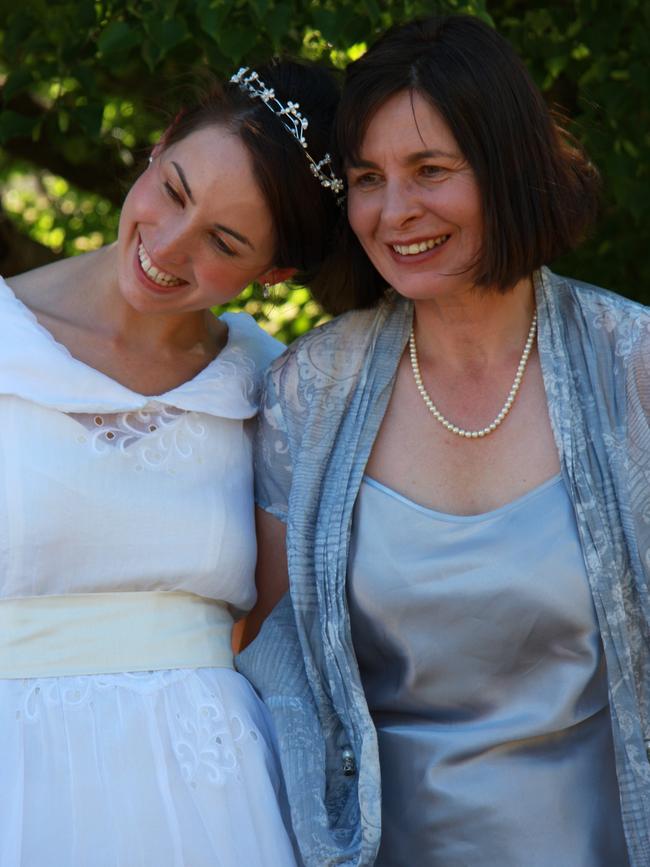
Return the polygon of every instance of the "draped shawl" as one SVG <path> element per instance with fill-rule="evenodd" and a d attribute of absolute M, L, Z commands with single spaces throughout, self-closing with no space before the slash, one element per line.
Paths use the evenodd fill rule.
<path fill-rule="evenodd" d="M 276 726 L 296 835 L 306 867 L 364 867 L 374 862 L 380 839 L 380 775 L 376 735 L 365 699 L 353 648 L 346 597 L 346 575 L 352 514 L 364 469 L 387 405 L 412 322 L 412 304 L 392 292 L 376 309 L 348 313 L 299 339 L 270 367 L 260 419 L 256 464 L 259 505 L 286 522 L 290 590 L 269 617 L 256 641 L 238 659 L 238 668 L 252 681 L 269 707 Z M 550 417 L 565 483 L 572 501 L 607 664 L 610 706 L 623 820 L 632 867 L 647 867 L 650 861 L 650 606 L 648 574 L 650 565 L 650 310 L 604 290 L 541 270 L 534 279 L 538 318 L 538 345 Z M 346 776 L 346 757 L 351 749 L 356 773 Z"/>

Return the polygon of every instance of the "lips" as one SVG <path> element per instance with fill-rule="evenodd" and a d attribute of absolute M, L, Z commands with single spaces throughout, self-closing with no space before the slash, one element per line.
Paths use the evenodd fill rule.
<path fill-rule="evenodd" d="M 157 267 L 153 264 L 141 240 L 137 249 L 138 259 L 141 267 L 147 278 L 157 285 L 163 288 L 170 288 L 181 285 L 185 282 L 176 276 Z"/>

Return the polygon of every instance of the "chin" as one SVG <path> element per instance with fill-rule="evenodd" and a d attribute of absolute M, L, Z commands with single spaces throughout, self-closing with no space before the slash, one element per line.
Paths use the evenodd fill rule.
<path fill-rule="evenodd" d="M 433 281 L 429 280 L 416 283 L 405 281 L 401 281 L 401 283 L 392 283 L 393 288 L 403 297 L 413 301 L 423 301 L 432 300 L 456 294 L 464 290 L 459 286 L 450 284 L 445 281 Z"/>
<path fill-rule="evenodd" d="M 160 309 L 160 303 L 156 303 L 156 299 L 148 296 L 145 292 L 136 287 L 129 286 L 121 289 L 121 294 L 124 301 L 134 310 L 139 313 L 145 313 L 154 312 Z"/>

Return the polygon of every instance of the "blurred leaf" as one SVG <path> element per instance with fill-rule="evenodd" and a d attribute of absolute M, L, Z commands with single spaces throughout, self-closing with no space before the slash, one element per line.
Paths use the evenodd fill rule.
<path fill-rule="evenodd" d="M 333 10 L 321 8 L 316 8 L 313 13 L 313 19 L 314 25 L 320 32 L 324 38 L 330 42 L 335 42 L 339 31 L 338 26 L 339 18 Z"/>
<path fill-rule="evenodd" d="M 16 10 L 14 14 L 9 17 L 8 24 L 4 32 L 3 49 L 11 59 L 13 58 L 20 49 L 24 46 L 25 42 L 34 31 L 34 27 L 38 25 L 29 12 L 24 8 Z"/>
<path fill-rule="evenodd" d="M 280 46 L 283 37 L 290 27 L 292 16 L 292 9 L 290 5 L 285 3 L 281 3 L 276 5 L 265 17 L 265 24 L 276 46 Z"/>
<path fill-rule="evenodd" d="M 365 0 L 363 5 L 373 24 L 379 23 L 381 16 L 381 11 L 379 6 L 376 0 Z"/>
<path fill-rule="evenodd" d="M 200 0 L 197 4 L 197 17 L 204 32 L 213 39 L 216 39 L 217 34 L 221 32 L 224 27 L 228 15 L 229 7 L 225 4 L 219 4 L 212 0 Z"/>
<path fill-rule="evenodd" d="M 103 30 L 98 40 L 98 46 L 100 53 L 106 56 L 125 52 L 138 45 L 142 37 L 135 28 L 131 26 L 125 21 L 114 21 Z"/>
<path fill-rule="evenodd" d="M 7 101 L 28 87 L 33 81 L 33 76 L 32 71 L 28 68 L 21 68 L 10 73 L 7 78 L 2 89 L 3 99 Z"/>
<path fill-rule="evenodd" d="M 81 105 L 76 108 L 75 117 L 86 134 L 92 138 L 96 138 L 100 133 L 102 125 L 104 109 L 103 103 L 95 103 L 93 104 Z"/>
<path fill-rule="evenodd" d="M 224 28 L 217 36 L 217 40 L 222 51 L 236 63 L 241 62 L 245 56 L 252 48 L 257 40 L 256 30 L 242 23 L 237 22 L 230 24 L 226 24 Z"/>
<path fill-rule="evenodd" d="M 152 70 L 167 54 L 188 38 L 190 34 L 184 19 L 177 17 L 162 20 L 152 17 L 146 20 L 145 25 L 149 38 L 146 42 L 146 52 L 145 57 Z"/>
<path fill-rule="evenodd" d="M 32 117 L 27 117 L 11 110 L 3 110 L 0 114 L 0 143 L 3 143 L 13 138 L 31 138 L 33 132 L 38 120 Z"/>
<path fill-rule="evenodd" d="M 261 21 L 264 21 L 265 17 L 267 14 L 269 7 L 269 0 L 249 0 L 249 4 L 256 18 Z"/>

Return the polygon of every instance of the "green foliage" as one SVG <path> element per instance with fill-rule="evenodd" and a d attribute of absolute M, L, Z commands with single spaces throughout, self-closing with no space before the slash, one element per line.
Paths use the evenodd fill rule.
<path fill-rule="evenodd" d="M 223 308 L 225 310 L 243 310 L 264 324 L 265 329 L 272 335 L 284 343 L 289 343 L 301 334 L 328 318 L 311 297 L 307 289 L 300 287 L 290 287 L 284 284 L 279 284 L 274 288 L 270 299 L 263 299 L 257 286 L 248 286 L 239 297 Z"/>
<path fill-rule="evenodd" d="M 524 58 L 551 105 L 556 106 L 570 119 L 569 128 L 584 144 L 594 163 L 599 167 L 603 181 L 603 212 L 595 233 L 579 250 L 555 264 L 558 270 L 616 290 L 650 304 L 650 268 L 646 254 L 650 238 L 650 101 L 650 4 L 641 0 L 630 0 L 614 5 L 606 0 L 575 0 L 569 3 L 554 2 L 543 8 L 531 9 L 517 0 L 497 3 L 490 3 L 497 26 Z"/>
<path fill-rule="evenodd" d="M 194 71 L 207 65 L 224 77 L 243 63 L 258 63 L 283 51 L 312 59 L 324 58 L 340 67 L 360 55 L 376 34 L 391 24 L 432 12 L 470 12 L 494 24 L 513 42 L 552 104 L 560 106 L 569 117 L 571 130 L 583 140 L 605 179 L 603 217 L 597 233 L 580 251 L 558 263 L 559 269 L 650 302 L 650 267 L 646 255 L 650 209 L 650 125 L 647 94 L 650 89 L 650 6 L 642 0 L 553 0 L 537 9 L 522 0 L 441 0 L 437 4 L 420 0 L 147 0 L 29 0 L 21 4 L 0 0 L 0 186 L 3 208 L 29 236 L 66 255 L 113 239 L 125 178 L 135 170 L 173 112 L 179 85 Z M 275 306 L 261 300 L 251 287 L 240 301 L 286 341 L 315 324 L 321 313 L 304 290 L 279 287 Z"/>
<path fill-rule="evenodd" d="M 73 187 L 64 179 L 43 171 L 35 172 L 27 164 L 13 163 L 9 166 L 0 164 L 0 184 L 4 187 L 3 208 L 23 232 L 60 255 L 69 256 L 95 249 L 114 240 L 117 233 L 118 209 L 107 200 L 91 193 L 81 192 Z"/>

